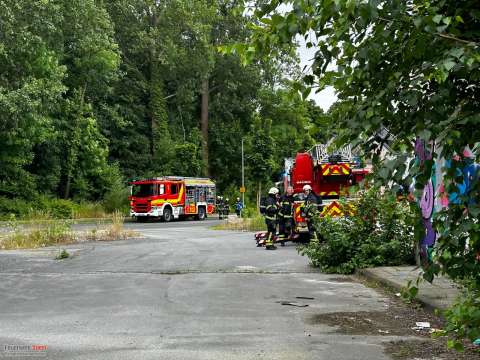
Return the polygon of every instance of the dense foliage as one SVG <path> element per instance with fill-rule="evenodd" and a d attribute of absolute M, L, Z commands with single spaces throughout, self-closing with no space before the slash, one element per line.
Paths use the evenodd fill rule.
<path fill-rule="evenodd" d="M 260 179 L 264 183 L 274 181 L 283 164 L 283 157 L 310 145 L 314 141 L 309 135 L 321 109 L 295 95 L 290 95 L 288 82 L 283 79 L 295 72 L 293 47 L 285 48 L 281 56 L 243 66 L 238 56 L 218 53 L 217 46 L 246 40 L 249 35 L 248 18 L 235 0 L 172 0 L 163 1 L 141 0 L 66 0 L 26 1 L 0 0 L 0 195 L 3 206 L 0 210 L 20 214 L 26 213 L 20 203 L 35 203 L 37 195 L 92 202 L 104 199 L 108 211 L 125 205 L 127 181 L 133 178 L 164 175 L 196 176 L 210 174 L 216 181 L 220 191 L 235 195 L 241 183 L 241 142 L 244 138 L 247 163 L 251 171 L 246 171 L 248 195 L 253 199 Z M 263 135 L 269 137 L 268 168 L 257 169 L 262 158 L 254 160 Z M 264 122 L 271 123 L 269 134 L 256 134 L 255 129 Z"/>
<path fill-rule="evenodd" d="M 407 187 L 414 178 L 418 198 L 425 184 L 431 178 L 436 158 L 453 159 L 450 167 L 437 169 L 443 177 L 446 191 L 451 194 L 457 192 L 464 180 L 460 174 L 470 160 L 465 158 L 464 149 L 468 146 L 473 153 L 473 160 L 479 163 L 480 121 L 480 10 L 477 0 L 391 0 L 321 0 L 317 1 L 289 0 L 258 1 L 255 11 L 257 19 L 252 25 L 256 30 L 244 55 L 247 59 L 253 59 L 255 54 L 268 57 L 294 41 L 297 36 L 302 36 L 316 52 L 310 73 L 304 74 L 304 92 L 308 93 L 312 88 L 321 89 L 328 85 L 335 86 L 339 99 L 337 121 L 344 130 L 340 139 L 358 144 L 378 165 L 376 173 L 380 181 L 386 184 L 402 183 Z M 434 262 L 425 270 L 425 278 L 430 281 L 439 273 L 445 273 L 453 279 L 469 283 L 473 291 L 480 289 L 480 224 L 478 220 L 480 213 L 480 177 L 478 173 L 472 176 L 469 192 L 460 198 L 458 203 L 436 213 L 434 224 L 437 234 Z M 473 338 L 478 332 L 459 331 L 462 327 L 475 328 L 474 315 L 480 311 L 477 303 L 471 303 L 471 309 L 450 329 L 453 336 L 467 335 Z M 435 143 L 433 158 L 421 163 L 412 161 L 415 141 L 418 136 L 428 144 Z M 382 162 L 380 157 L 387 142 L 393 152 L 391 157 Z"/>
<path fill-rule="evenodd" d="M 375 266 L 393 266 L 414 263 L 415 244 L 413 235 L 416 213 L 414 206 L 404 201 L 398 202 L 394 196 L 387 194 L 380 194 L 379 188 L 373 188 L 361 193 L 359 199 L 348 204 L 354 207 L 355 211 L 352 216 L 339 218 L 325 217 L 317 218 L 315 226 L 319 241 L 312 241 L 300 249 L 301 254 L 308 256 L 313 265 L 328 273 L 341 273 L 348 274 L 353 273 L 356 269 Z"/>

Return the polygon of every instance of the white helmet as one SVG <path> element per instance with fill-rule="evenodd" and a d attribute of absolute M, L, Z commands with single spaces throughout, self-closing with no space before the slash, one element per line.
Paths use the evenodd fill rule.
<path fill-rule="evenodd" d="M 304 185 L 303 187 L 303 191 L 307 191 L 307 190 L 311 191 L 312 189 L 312 187 L 311 186 L 307 184 L 308 185 Z"/>
<path fill-rule="evenodd" d="M 272 189 L 271 187 L 268 193 L 269 194 L 275 195 L 279 193 L 279 191 L 276 187 L 272 187 Z"/>

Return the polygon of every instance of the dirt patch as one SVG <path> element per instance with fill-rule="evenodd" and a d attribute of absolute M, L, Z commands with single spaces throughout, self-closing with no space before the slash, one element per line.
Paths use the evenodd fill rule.
<path fill-rule="evenodd" d="M 399 298 L 388 296 L 384 302 L 385 311 L 357 312 L 348 312 L 322 313 L 316 314 L 307 319 L 306 322 L 312 325 L 319 324 L 324 324 L 335 328 L 338 333 L 355 335 L 418 336 L 423 336 L 430 337 L 430 330 L 416 330 L 411 328 L 416 327 L 416 322 L 430 322 L 430 329 L 438 329 L 441 328 L 443 324 L 441 319 L 432 313 L 423 309 L 407 305 Z"/>
<path fill-rule="evenodd" d="M 317 314 L 307 319 L 309 325 L 322 324 L 337 328 L 335 332 L 350 335 L 389 336 L 412 336 L 419 337 L 419 340 L 397 341 L 391 341 L 385 344 L 384 352 L 395 360 L 480 360 L 480 350 L 469 343 L 465 343 L 465 351 L 461 353 L 447 348 L 447 338 L 432 339 L 430 329 L 418 330 L 412 329 L 416 322 L 429 322 L 432 328 L 438 329 L 443 324 L 439 318 L 420 309 L 415 309 L 401 304 L 397 304 L 385 312 L 344 312 L 321 314 Z"/>
<path fill-rule="evenodd" d="M 433 328 L 438 328 L 440 325 L 439 321 L 426 316 L 418 318 L 406 311 L 403 314 L 407 316 L 402 316 L 395 312 L 388 311 L 384 312 L 344 312 L 321 314 L 317 314 L 307 319 L 307 323 L 312 325 L 319 324 L 324 324 L 333 327 L 337 327 L 336 332 L 351 335 L 385 335 L 389 336 L 393 335 L 402 336 L 415 336 L 422 333 L 429 334 L 428 330 L 417 331 L 412 329 L 417 321 L 426 321 L 430 322 Z"/>
<path fill-rule="evenodd" d="M 352 335 L 385 336 L 400 336 L 417 337 L 419 340 L 385 341 L 385 353 L 394 360 L 480 360 L 480 349 L 465 341 L 465 351 L 461 353 L 447 348 L 447 338 L 432 339 L 431 330 L 443 328 L 443 320 L 437 315 L 415 303 L 407 304 L 393 292 L 381 287 L 377 287 L 367 284 L 385 297 L 384 303 L 385 311 L 377 311 L 322 313 L 316 314 L 306 319 L 306 323 L 312 325 L 323 324 L 334 328 L 337 333 Z M 416 327 L 416 322 L 430 322 L 430 329 L 411 329 Z M 339 281 L 345 281 L 342 276 Z M 334 277 L 328 280 L 334 281 Z"/>
<path fill-rule="evenodd" d="M 417 341 L 413 340 L 409 341 L 392 341 L 385 344 L 385 353 L 389 355 L 394 360 L 408 360 L 412 359 L 439 360 L 469 360 L 480 359 L 480 353 L 472 347 L 466 347 L 465 351 L 460 353 L 454 350 L 447 349 L 446 343 L 440 339 L 435 341 L 431 340 L 427 341 Z"/>

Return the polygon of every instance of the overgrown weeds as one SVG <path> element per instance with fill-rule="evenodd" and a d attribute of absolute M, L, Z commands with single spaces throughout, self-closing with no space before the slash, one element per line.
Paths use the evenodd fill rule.
<path fill-rule="evenodd" d="M 61 260 L 66 259 L 70 257 L 70 254 L 64 249 L 62 249 L 55 258 L 55 260 Z"/>
<path fill-rule="evenodd" d="M 129 238 L 135 237 L 139 237 L 140 234 L 132 230 L 125 229 L 124 224 L 124 218 L 123 214 L 119 211 L 115 211 L 111 217 L 111 224 L 104 229 L 99 229 L 95 228 L 85 234 L 85 238 L 90 241 L 106 241 L 125 240 Z"/>
<path fill-rule="evenodd" d="M 11 231 L 5 233 L 0 239 L 0 249 L 10 250 L 11 249 L 16 249 L 37 248 L 62 244 L 68 244 L 76 241 L 75 233 L 71 229 L 71 221 L 59 220 L 46 223 L 39 225 L 35 225 L 31 227 L 20 227 L 14 219 L 11 219 L 8 224 Z"/>
<path fill-rule="evenodd" d="M 56 220 L 48 219 L 48 221 L 37 223 L 29 223 L 28 226 L 20 223 L 13 215 L 7 223 L 6 231 L 0 235 L 0 249 L 6 250 L 17 249 L 33 249 L 43 247 L 60 245 L 86 241 L 107 241 L 124 240 L 133 237 L 139 237 L 138 233 L 124 228 L 124 218 L 122 212 L 116 211 L 111 217 L 111 223 L 104 228 L 96 228 L 90 231 L 75 231 L 71 229 L 72 224 L 72 220 Z"/>

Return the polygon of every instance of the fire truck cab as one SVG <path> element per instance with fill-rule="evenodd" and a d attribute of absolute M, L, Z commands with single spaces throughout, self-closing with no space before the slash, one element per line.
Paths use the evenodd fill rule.
<path fill-rule="evenodd" d="M 193 216 L 199 220 L 204 220 L 207 216 L 215 211 L 215 184 L 212 180 L 205 178 L 192 178 L 168 176 L 149 179 L 136 180 L 131 182 L 130 211 L 130 215 L 140 221 L 144 221 L 149 218 L 161 219 L 167 222 L 184 217 Z"/>

